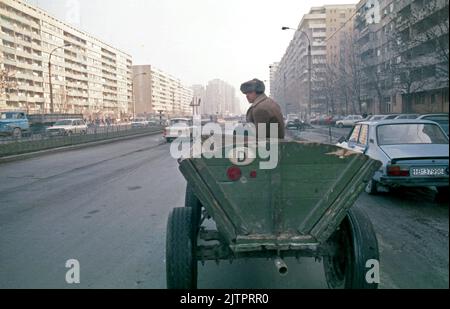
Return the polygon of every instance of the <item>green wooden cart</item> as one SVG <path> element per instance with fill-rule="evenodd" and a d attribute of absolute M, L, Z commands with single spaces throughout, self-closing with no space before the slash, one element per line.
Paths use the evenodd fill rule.
<path fill-rule="evenodd" d="M 235 165 L 231 159 L 191 159 L 179 160 L 181 172 L 187 180 L 185 207 L 173 209 L 168 220 L 166 250 L 167 288 L 172 289 L 195 289 L 197 285 L 197 262 L 228 260 L 243 258 L 271 258 L 280 274 L 286 274 L 289 269 L 283 259 L 287 257 L 315 257 L 323 260 L 327 282 L 330 288 L 377 288 L 377 284 L 369 283 L 366 279 L 367 270 L 366 263 L 371 260 L 379 260 L 377 239 L 370 221 L 360 209 L 351 207 L 381 164 L 365 156 L 330 145 L 313 143 L 281 142 L 278 147 L 279 162 L 276 168 L 271 170 L 259 170 L 260 158 L 243 165 Z M 217 228 L 207 229 L 204 225 L 205 219 L 213 219 Z"/>

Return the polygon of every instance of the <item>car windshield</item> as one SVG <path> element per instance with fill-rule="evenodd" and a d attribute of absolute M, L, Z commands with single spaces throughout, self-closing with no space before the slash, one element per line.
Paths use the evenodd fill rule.
<path fill-rule="evenodd" d="M 416 144 L 448 144 L 448 139 L 439 127 L 439 126 L 432 124 L 394 124 L 392 125 L 383 125 L 378 127 L 377 131 L 378 141 L 379 145 L 393 145 Z"/>
<path fill-rule="evenodd" d="M 62 121 L 58 121 L 53 125 L 56 126 L 67 126 L 72 125 L 72 121 L 70 120 L 60 120 Z"/>

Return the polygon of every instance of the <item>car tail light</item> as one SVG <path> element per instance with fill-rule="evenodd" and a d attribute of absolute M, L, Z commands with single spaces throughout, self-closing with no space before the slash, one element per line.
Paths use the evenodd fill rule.
<path fill-rule="evenodd" d="M 399 166 L 393 165 L 391 165 L 387 167 L 387 173 L 389 176 L 400 177 L 406 177 L 410 176 L 410 174 L 409 169 L 402 168 Z"/>
<path fill-rule="evenodd" d="M 237 181 L 241 178 L 242 174 L 241 169 L 237 167 L 233 166 L 234 167 L 230 167 L 227 171 L 227 177 L 232 181 Z"/>

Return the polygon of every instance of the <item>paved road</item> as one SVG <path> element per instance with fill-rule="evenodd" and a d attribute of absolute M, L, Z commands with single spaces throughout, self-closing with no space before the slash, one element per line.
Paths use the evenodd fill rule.
<path fill-rule="evenodd" d="M 92 148 L 44 156 L 39 158 L 0 165 L 0 288 L 165 288 L 165 233 L 167 216 L 172 208 L 183 205 L 185 181 L 177 169 L 177 163 L 169 156 L 169 148 L 158 135 Z M 433 202 L 434 193 L 430 190 L 411 190 L 373 197 L 363 194 L 356 204 L 369 213 L 375 225 L 381 246 L 382 288 L 448 288 L 448 205 Z M 199 288 L 326 288 L 321 263 L 306 258 L 299 264 L 294 260 L 287 260 L 291 270 L 286 278 L 278 277 L 270 260 L 252 260 L 221 264 L 209 263 L 199 269 Z M 65 284 L 65 262 L 70 259 L 79 259 L 81 266 L 81 284 L 74 286 Z"/>

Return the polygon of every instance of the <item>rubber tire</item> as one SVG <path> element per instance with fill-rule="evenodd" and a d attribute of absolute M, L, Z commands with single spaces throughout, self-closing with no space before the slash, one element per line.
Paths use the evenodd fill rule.
<path fill-rule="evenodd" d="M 200 223 L 202 211 L 202 205 L 200 201 L 196 196 L 191 185 L 187 184 L 186 188 L 185 197 L 185 207 L 191 208 L 192 210 L 193 219 L 194 227 L 198 229 Z"/>
<path fill-rule="evenodd" d="M 336 126 L 341 129 L 345 127 L 344 126 L 342 123 L 340 123 Z"/>
<path fill-rule="evenodd" d="M 377 237 L 369 218 L 361 209 L 353 208 L 348 212 L 347 216 L 342 223 L 339 230 L 331 237 L 329 241 L 336 241 L 336 239 L 341 239 L 345 240 L 345 247 L 339 247 L 339 252 L 346 252 L 344 256 L 338 257 L 340 262 L 344 262 L 345 269 L 335 270 L 333 257 L 327 256 L 324 257 L 324 268 L 328 286 L 333 289 L 339 288 L 352 289 L 377 289 L 379 284 L 375 283 L 369 284 L 366 280 L 366 276 L 368 269 L 366 266 L 367 261 L 372 260 L 380 261 Z M 346 261 L 341 261 L 343 257 Z"/>
<path fill-rule="evenodd" d="M 181 289 L 188 290 L 197 288 L 197 267 L 196 252 L 197 234 L 193 232 L 192 223 L 192 208 L 177 208 L 173 209 L 169 216 L 167 227 L 166 250 L 166 280 L 168 289 Z"/>
<path fill-rule="evenodd" d="M 365 189 L 366 192 L 370 195 L 377 195 L 378 193 L 378 182 L 373 179 L 371 179 L 367 185 Z"/>

